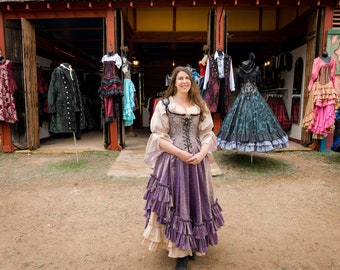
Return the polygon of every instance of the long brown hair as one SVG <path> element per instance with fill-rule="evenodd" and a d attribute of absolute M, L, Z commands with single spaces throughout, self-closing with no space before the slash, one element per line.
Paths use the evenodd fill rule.
<path fill-rule="evenodd" d="M 206 104 L 201 95 L 199 86 L 198 85 L 193 79 L 192 75 L 188 68 L 181 66 L 177 66 L 173 71 L 172 73 L 170 82 L 168 87 L 166 90 L 163 98 L 165 99 L 171 96 L 173 96 L 177 93 L 177 89 L 175 85 L 177 76 L 180 71 L 182 71 L 186 73 L 189 77 L 191 82 L 191 87 L 188 93 L 188 99 L 191 105 L 192 105 L 196 104 L 200 109 L 200 120 L 203 121 L 205 117 L 204 114 L 206 113 L 210 113 L 206 105 Z"/>

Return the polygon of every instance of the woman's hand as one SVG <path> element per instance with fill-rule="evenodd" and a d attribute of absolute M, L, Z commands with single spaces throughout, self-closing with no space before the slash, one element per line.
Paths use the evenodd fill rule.
<path fill-rule="evenodd" d="M 179 150 L 177 154 L 175 155 L 184 162 L 188 163 L 188 160 L 192 159 L 193 155 L 190 153 L 184 150 Z"/>
<path fill-rule="evenodd" d="M 200 152 L 199 152 L 197 153 L 191 157 L 186 160 L 185 162 L 192 165 L 196 165 L 199 164 L 204 158 L 205 156 L 206 155 Z"/>

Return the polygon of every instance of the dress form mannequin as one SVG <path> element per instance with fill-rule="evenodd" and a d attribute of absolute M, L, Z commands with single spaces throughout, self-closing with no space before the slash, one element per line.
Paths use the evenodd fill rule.
<path fill-rule="evenodd" d="M 330 63 L 330 58 L 327 51 L 323 51 L 320 57 L 321 59 L 327 63 Z"/>
<path fill-rule="evenodd" d="M 335 118 L 334 109 L 337 103 L 337 97 L 338 95 L 335 88 L 335 80 L 336 62 L 334 58 L 328 54 L 325 49 L 320 56 L 315 58 L 313 62 L 311 78 L 308 87 L 309 96 L 306 107 L 306 111 L 301 125 L 306 129 L 306 131 L 311 133 L 313 141 L 312 144 L 308 145 L 311 149 L 319 151 L 321 142 L 328 134 L 332 132 Z"/>
<path fill-rule="evenodd" d="M 313 142 L 307 146 L 313 150 L 319 151 L 320 147 L 321 140 L 319 139 L 313 139 Z M 328 53 L 325 49 L 325 51 L 323 51 L 320 57 L 325 63 L 330 63 L 330 56 L 329 58 Z"/>
<path fill-rule="evenodd" d="M 327 51 L 323 51 L 320 57 L 322 60 L 328 63 L 330 62 L 330 56 L 329 56 Z"/>

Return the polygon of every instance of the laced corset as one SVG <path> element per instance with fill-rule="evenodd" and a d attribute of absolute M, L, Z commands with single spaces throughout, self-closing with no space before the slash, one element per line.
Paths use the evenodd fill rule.
<path fill-rule="evenodd" d="M 326 84 L 331 81 L 331 66 L 327 65 L 320 67 L 319 75 L 317 81 L 318 81 L 322 84 Z"/>
<path fill-rule="evenodd" d="M 198 129 L 200 118 L 199 114 L 190 115 L 180 114 L 172 112 L 167 108 L 168 118 L 169 116 L 169 122 L 170 128 L 169 135 L 175 145 L 181 149 L 192 153 L 194 149 L 196 149 L 199 143 L 198 134 Z"/>

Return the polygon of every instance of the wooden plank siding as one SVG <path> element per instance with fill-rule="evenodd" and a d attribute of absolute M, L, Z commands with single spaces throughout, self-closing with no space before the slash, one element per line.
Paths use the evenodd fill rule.
<path fill-rule="evenodd" d="M 27 146 L 29 150 L 34 150 L 40 147 L 39 126 L 38 99 L 38 88 L 36 66 L 36 45 L 35 30 L 33 25 L 23 18 L 21 20 L 22 28 L 23 60 L 23 65 L 24 77 L 23 75 L 25 94 L 26 120 L 27 140 Z"/>

